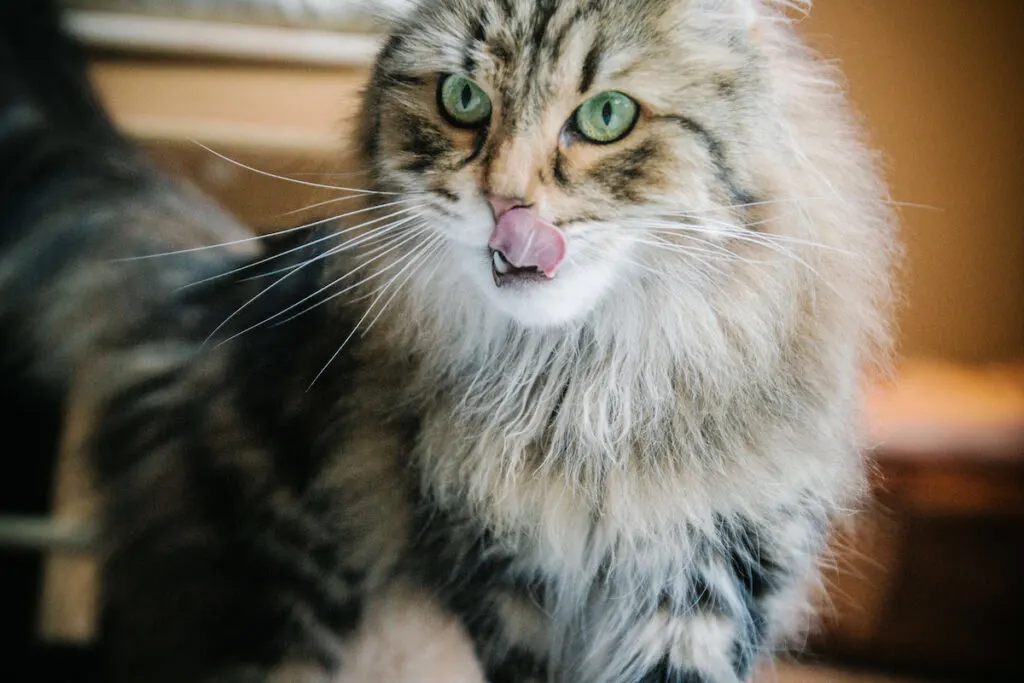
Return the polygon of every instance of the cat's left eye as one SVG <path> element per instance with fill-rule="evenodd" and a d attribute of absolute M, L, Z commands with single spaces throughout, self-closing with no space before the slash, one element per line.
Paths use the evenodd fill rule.
<path fill-rule="evenodd" d="M 439 84 L 438 93 L 438 99 L 440 108 L 450 122 L 457 126 L 464 127 L 476 127 L 486 123 L 489 119 L 491 112 L 491 101 L 487 94 L 472 80 L 456 74 L 451 74 L 443 77 Z"/>
<path fill-rule="evenodd" d="M 574 127 L 582 137 L 588 141 L 599 144 L 607 144 L 623 138 L 631 131 L 638 117 L 639 107 L 633 99 L 619 91 L 608 91 L 597 94 L 586 101 L 574 113 Z"/>

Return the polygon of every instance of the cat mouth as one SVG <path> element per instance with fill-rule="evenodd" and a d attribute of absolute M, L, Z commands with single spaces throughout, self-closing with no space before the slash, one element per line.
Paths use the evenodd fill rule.
<path fill-rule="evenodd" d="M 496 286 L 500 287 L 531 282 L 542 282 L 551 279 L 553 275 L 548 275 L 535 266 L 520 267 L 512 264 L 501 250 L 489 249 L 493 280 Z"/>
<path fill-rule="evenodd" d="M 552 278 L 566 256 L 566 239 L 557 227 L 540 217 L 533 208 L 518 206 L 499 213 L 488 243 L 492 272 L 496 286 L 501 287 L 513 284 L 521 286 L 528 282 L 542 282 Z"/>

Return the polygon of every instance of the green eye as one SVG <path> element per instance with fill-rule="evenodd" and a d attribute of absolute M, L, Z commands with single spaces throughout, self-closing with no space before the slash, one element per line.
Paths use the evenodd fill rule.
<path fill-rule="evenodd" d="M 438 92 L 439 106 L 448 119 L 455 125 L 465 127 L 474 127 L 488 120 L 491 112 L 491 101 L 485 92 L 474 82 L 462 76 L 453 74 L 444 77 L 440 83 Z"/>
<path fill-rule="evenodd" d="M 638 107 L 636 102 L 625 94 L 615 91 L 607 91 L 598 94 L 584 102 L 575 112 L 575 126 L 582 137 L 589 141 L 601 144 L 614 142 L 626 136 L 635 124 L 638 114 Z"/>

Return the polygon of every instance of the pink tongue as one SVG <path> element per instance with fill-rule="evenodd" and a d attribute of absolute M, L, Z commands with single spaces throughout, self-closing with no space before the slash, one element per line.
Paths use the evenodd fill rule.
<path fill-rule="evenodd" d="M 541 219 L 529 208 L 516 208 L 507 211 L 500 216 L 489 241 L 490 248 L 500 252 L 511 265 L 520 268 L 534 267 L 541 271 L 548 277 L 552 277 L 565 256 L 566 246 L 564 236 L 555 226 Z"/>

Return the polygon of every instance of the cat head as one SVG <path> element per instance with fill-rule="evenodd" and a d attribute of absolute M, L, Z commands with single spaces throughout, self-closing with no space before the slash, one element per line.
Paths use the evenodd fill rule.
<path fill-rule="evenodd" d="M 482 297 L 485 305 L 526 326 L 548 326 L 581 320 L 636 281 L 695 284 L 728 277 L 743 259 L 731 258 L 757 241 L 773 191 L 772 178 L 799 156 L 786 146 L 787 131 L 774 109 L 776 94 L 764 66 L 765 27 L 782 20 L 779 8 L 751 0 L 422 0 L 397 22 L 375 65 L 364 108 L 365 156 L 380 189 L 404 194 L 431 233 L 444 237 L 445 270 L 457 272 L 464 285 L 461 295 Z"/>

